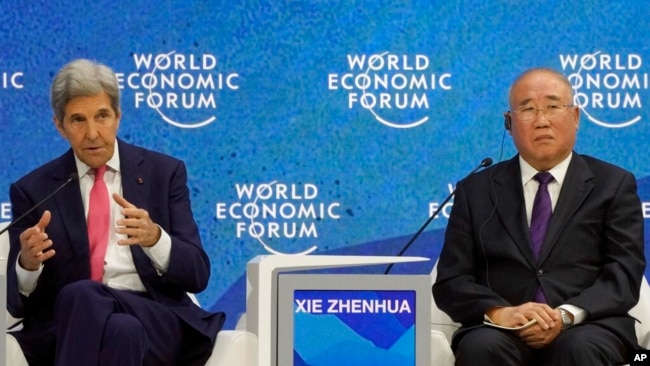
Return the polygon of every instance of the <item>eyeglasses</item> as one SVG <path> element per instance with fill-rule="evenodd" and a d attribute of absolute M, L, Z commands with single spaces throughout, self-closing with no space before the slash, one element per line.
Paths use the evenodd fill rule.
<path fill-rule="evenodd" d="M 552 118 L 559 117 L 562 113 L 571 108 L 575 108 L 575 105 L 571 104 L 550 104 L 540 109 L 529 106 L 524 106 L 507 113 L 515 113 L 520 121 L 526 122 L 534 120 L 537 116 L 538 112 L 542 112 L 543 115 L 547 118 Z"/>

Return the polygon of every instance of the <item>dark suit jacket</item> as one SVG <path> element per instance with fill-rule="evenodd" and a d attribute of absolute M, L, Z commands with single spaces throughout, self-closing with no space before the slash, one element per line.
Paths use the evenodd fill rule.
<path fill-rule="evenodd" d="M 194 305 L 186 292 L 201 292 L 207 285 L 210 273 L 210 262 L 202 247 L 197 226 L 192 215 L 185 165 L 181 161 L 165 155 L 130 145 L 118 139 L 123 195 L 127 201 L 148 211 L 151 218 L 171 236 L 172 246 L 168 271 L 160 277 L 150 260 L 139 246 L 131 246 L 131 251 L 138 273 L 148 292 L 154 300 L 168 305 L 184 322 L 197 331 L 197 336 L 187 354 L 187 362 L 206 359 L 224 320 L 224 313 L 209 313 Z M 15 263 L 20 250 L 19 234 L 28 227 L 33 226 L 45 210 L 51 210 L 52 218 L 46 230 L 57 254 L 45 263 L 35 291 L 28 297 L 22 296 L 18 290 L 15 266 L 8 265 L 8 309 L 13 316 L 24 318 L 24 330 L 18 339 L 27 342 L 48 331 L 52 324 L 55 299 L 61 288 L 70 283 L 90 277 L 89 249 L 86 222 L 79 183 L 76 179 L 10 230 L 11 244 L 8 263 Z M 65 154 L 29 173 L 11 186 L 10 193 L 14 218 L 18 217 L 61 185 L 76 169 L 73 151 L 69 150 Z"/>
<path fill-rule="evenodd" d="M 536 287 L 541 286 L 549 305 L 573 304 L 586 310 L 588 314 L 587 322 L 596 323 L 611 330 L 633 348 L 637 345 L 633 319 L 626 314 L 637 302 L 645 264 L 644 255 L 643 218 L 635 180 L 632 174 L 622 169 L 591 157 L 578 155 L 574 151 L 549 227 L 538 262 L 533 258 L 526 215 L 518 156 L 471 176 L 459 183 L 438 266 L 438 275 L 433 292 L 437 305 L 453 319 L 463 325 L 453 341 L 455 345 L 466 329 L 481 324 L 486 310 L 496 306 L 514 306 L 532 301 Z"/>

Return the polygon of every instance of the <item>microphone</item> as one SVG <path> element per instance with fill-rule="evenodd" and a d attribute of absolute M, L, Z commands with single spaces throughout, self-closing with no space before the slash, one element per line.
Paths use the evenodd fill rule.
<path fill-rule="evenodd" d="M 51 198 L 62 189 L 71 182 L 78 179 L 78 175 L 75 171 L 69 175 L 67 180 L 62 183 L 59 187 L 39 202 L 32 207 L 26 212 L 22 215 L 16 219 L 10 222 L 4 229 L 0 230 L 0 235 L 1 235 L 32 212 L 39 207 L 44 203 Z"/>
<path fill-rule="evenodd" d="M 420 228 L 413 236 L 404 246 L 401 251 L 397 255 L 398 257 L 402 256 L 404 252 L 408 249 L 430 223 L 439 213 L 443 208 L 448 201 L 453 197 L 458 188 L 458 184 L 454 189 L 445 199 L 434 212 L 425 222 Z M 490 157 L 486 157 L 481 161 L 479 165 L 474 168 L 461 182 L 482 168 L 485 168 L 491 165 L 493 161 Z M 395 263 L 391 263 L 387 268 L 383 274 L 388 274 Z"/>

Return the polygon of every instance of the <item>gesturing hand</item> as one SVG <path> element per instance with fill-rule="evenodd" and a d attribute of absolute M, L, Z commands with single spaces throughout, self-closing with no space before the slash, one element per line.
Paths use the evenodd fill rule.
<path fill-rule="evenodd" d="M 114 192 L 113 198 L 122 208 L 121 212 L 124 218 L 117 220 L 117 224 L 116 233 L 127 235 L 127 239 L 118 240 L 118 245 L 140 245 L 146 247 L 150 247 L 156 244 L 160 238 L 161 232 L 159 226 L 154 223 L 149 216 L 149 214 L 146 210 L 138 208 L 126 200 L 120 195 Z"/>
<path fill-rule="evenodd" d="M 27 229 L 20 234 L 20 240 L 21 250 L 19 260 L 19 265 L 23 268 L 29 271 L 34 271 L 38 270 L 41 264 L 55 255 L 54 249 L 46 250 L 54 244 L 45 231 L 46 226 L 50 223 L 51 217 L 51 212 L 46 210 L 41 217 L 38 223 L 34 226 Z"/>

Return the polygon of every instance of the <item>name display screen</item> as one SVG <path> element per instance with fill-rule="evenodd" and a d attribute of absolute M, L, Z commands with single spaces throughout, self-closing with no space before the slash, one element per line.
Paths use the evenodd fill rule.
<path fill-rule="evenodd" d="M 293 366 L 312 366 L 344 364 L 349 365 L 370 365 L 377 366 L 416 365 L 416 290 L 301 290 L 293 291 L 293 313 L 294 329 Z"/>

